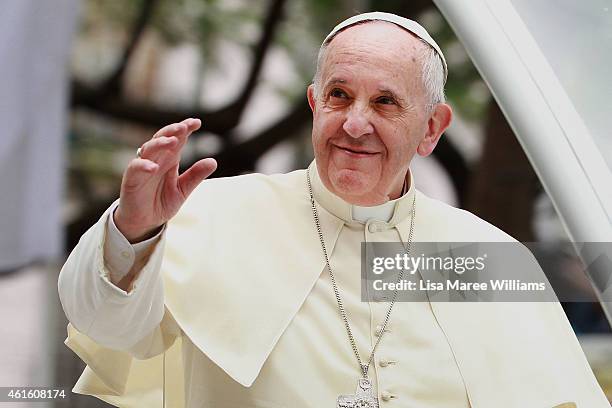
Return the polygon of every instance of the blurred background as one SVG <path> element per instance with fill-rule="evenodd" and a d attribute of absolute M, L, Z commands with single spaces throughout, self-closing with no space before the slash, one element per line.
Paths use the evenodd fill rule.
<path fill-rule="evenodd" d="M 83 233 L 118 196 L 122 172 L 137 150 L 159 127 L 190 117 L 202 118 L 203 125 L 186 146 L 182 164 L 185 168 L 203 156 L 214 156 L 220 165 L 213 178 L 250 172 L 277 173 L 306 167 L 313 157 L 310 139 L 311 114 L 304 93 L 313 76 L 318 45 L 333 26 L 350 15 L 373 10 L 392 12 L 419 21 L 441 45 L 450 67 L 446 93 L 456 115 L 453 123 L 430 158 L 415 158 L 412 165 L 417 187 L 426 194 L 475 213 L 521 241 L 558 243 L 569 240 L 559 218 L 503 114 L 451 28 L 430 0 L 122 0 L 3 0 L 0 12 L 0 122 L 4 127 L 0 143 L 0 292 L 0 386 L 50 386 L 71 389 L 84 366 L 63 344 L 67 323 L 57 297 L 57 277 L 63 261 Z M 599 382 L 612 400 L 612 333 L 598 303 L 563 304 Z M 95 407 L 108 406 L 94 399 L 74 395 L 67 401 L 46 406 Z M 590 286 L 568 267 L 567 279 L 587 292 Z M 558 266 L 559 257 L 547 254 L 540 261 Z"/>

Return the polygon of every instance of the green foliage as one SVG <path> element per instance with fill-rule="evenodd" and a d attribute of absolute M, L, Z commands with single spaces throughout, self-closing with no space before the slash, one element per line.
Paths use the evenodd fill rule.
<path fill-rule="evenodd" d="M 97 1 L 93 0 L 89 0 L 84 3 L 81 24 L 81 30 L 85 31 L 93 29 L 98 26 L 105 26 L 115 30 L 126 30 L 140 11 L 145 0 L 133 0 L 129 1 L 113 0 Z"/>
<path fill-rule="evenodd" d="M 149 28 L 156 31 L 167 44 L 171 45 L 186 42 L 197 44 L 205 62 L 205 69 L 214 67 L 216 63 L 217 44 L 220 40 L 232 42 L 248 49 L 258 42 L 264 17 L 271 0 L 236 0 L 232 1 L 210 0 L 158 0 L 153 18 Z M 279 92 L 291 99 L 303 95 L 303 85 L 310 81 L 314 72 L 316 53 L 321 41 L 331 28 L 348 15 L 364 11 L 358 8 L 374 2 L 377 10 L 397 10 L 402 0 L 379 0 L 375 2 L 338 0 L 287 0 L 283 20 L 276 32 L 275 43 L 286 51 L 292 60 L 300 81 L 295 83 L 296 90 L 279 88 Z M 476 120 L 482 117 L 488 100 L 482 97 L 482 92 L 472 92 L 483 87 L 473 86 L 482 81 L 469 58 L 449 59 L 449 76 L 447 86 L 447 95 L 462 115 L 468 119 Z M 87 30 L 97 25 L 107 25 L 127 34 L 145 0 L 106 0 L 102 2 L 90 0 L 86 4 L 86 10 L 83 29 Z M 428 29 L 444 50 L 462 51 L 452 30 L 440 14 L 433 8 L 418 19 L 433 22 Z"/>
<path fill-rule="evenodd" d="M 152 27 L 159 32 L 169 44 L 188 42 L 198 44 L 205 60 L 213 64 L 215 60 L 215 44 L 222 38 L 246 46 L 252 44 L 256 39 L 251 32 L 259 32 L 259 24 L 267 3 L 262 0 L 240 1 L 232 2 L 231 7 L 225 2 L 217 0 L 160 0 Z"/>

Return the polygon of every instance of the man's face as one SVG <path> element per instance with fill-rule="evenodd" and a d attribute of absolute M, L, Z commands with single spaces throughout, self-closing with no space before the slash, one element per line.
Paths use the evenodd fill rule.
<path fill-rule="evenodd" d="M 383 203 L 400 195 L 410 161 L 422 142 L 431 132 L 430 114 L 426 105 L 428 101 L 422 84 L 419 54 L 425 45 L 406 31 L 392 24 L 383 22 L 372 22 L 348 28 L 340 33 L 329 44 L 321 69 L 321 79 L 316 100 L 311 86 L 308 93 L 310 105 L 313 111 L 313 146 L 318 170 L 323 182 L 328 189 L 352 204 L 363 205 L 374 205 Z M 426 148 L 421 154 L 425 155 L 431 153 Z"/>

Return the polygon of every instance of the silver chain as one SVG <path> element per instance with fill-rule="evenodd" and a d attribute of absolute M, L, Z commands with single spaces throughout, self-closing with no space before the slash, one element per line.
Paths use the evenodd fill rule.
<path fill-rule="evenodd" d="M 396 289 L 392 297 L 391 303 L 386 313 L 384 321 L 378 334 L 378 338 L 373 348 L 366 365 L 363 363 L 351 330 L 346 311 L 343 304 L 335 278 L 331 268 L 316 207 L 312 187 L 309 171 L 307 169 L 307 181 L 314 221 L 316 226 L 321 245 L 327 268 L 329 273 L 340 314 L 345 326 L 346 331 L 354 353 L 363 375 L 363 378 L 368 378 L 368 371 L 374 357 L 375 351 L 383 336 L 399 291 Z M 416 193 L 413 198 L 411 213 L 411 220 L 409 236 L 407 245 L 401 241 L 406 253 L 409 254 L 411 248 L 416 210 Z M 401 270 L 398 277 L 398 282 L 401 282 L 404 270 Z"/>

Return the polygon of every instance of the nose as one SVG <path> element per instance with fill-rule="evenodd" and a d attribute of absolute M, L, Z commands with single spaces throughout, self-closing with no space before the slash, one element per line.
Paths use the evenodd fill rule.
<path fill-rule="evenodd" d="M 369 112 L 367 111 L 367 107 L 361 107 L 357 105 L 353 105 L 347 113 L 343 126 L 344 131 L 350 136 L 356 138 L 373 133 L 374 129 L 370 121 Z"/>

